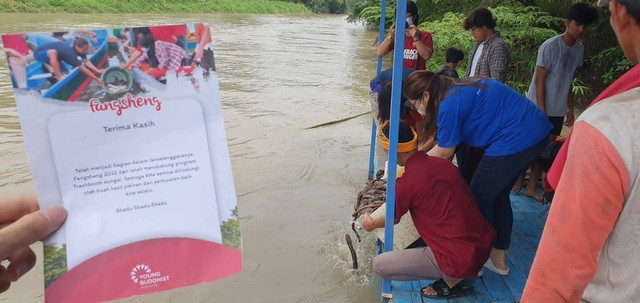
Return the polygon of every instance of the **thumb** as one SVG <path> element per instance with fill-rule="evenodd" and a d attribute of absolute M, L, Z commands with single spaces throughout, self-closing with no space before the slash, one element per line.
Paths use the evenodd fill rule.
<path fill-rule="evenodd" d="M 59 228 L 65 220 L 67 216 L 66 210 L 60 205 L 56 205 L 46 209 L 37 211 L 26 215 L 22 217 L 13 223 L 1 229 L 0 230 L 0 260 L 3 260 L 17 251 L 37 241 L 41 240 Z"/>

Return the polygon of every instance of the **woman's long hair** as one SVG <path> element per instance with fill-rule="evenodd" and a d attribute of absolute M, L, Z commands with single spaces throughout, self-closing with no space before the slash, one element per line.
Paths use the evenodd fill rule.
<path fill-rule="evenodd" d="M 410 100 L 420 100 L 426 90 L 429 94 L 429 99 L 425 110 L 424 121 L 424 128 L 421 130 L 423 139 L 436 138 L 437 134 L 437 116 L 440 103 L 444 98 L 446 93 L 454 86 L 472 86 L 482 88 L 484 86 L 470 78 L 462 79 L 456 81 L 448 77 L 438 75 L 430 71 L 424 70 L 419 70 L 410 74 L 404 82 L 403 92 L 405 97 Z"/>

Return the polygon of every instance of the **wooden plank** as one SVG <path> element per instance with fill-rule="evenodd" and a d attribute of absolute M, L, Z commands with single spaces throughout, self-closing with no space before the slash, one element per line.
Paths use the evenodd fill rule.
<path fill-rule="evenodd" d="M 485 286 L 486 286 L 488 295 L 493 298 L 499 300 L 513 302 L 514 299 L 511 294 L 509 288 L 505 284 L 501 277 L 495 273 L 489 270 L 485 269 L 484 274 L 480 279 L 482 279 Z"/>
<path fill-rule="evenodd" d="M 511 271 L 509 276 L 503 277 L 485 269 L 483 277 L 465 281 L 474 288 L 474 292 L 467 297 L 453 298 L 446 300 L 438 300 L 422 298 L 420 289 L 433 282 L 428 280 L 415 281 L 399 283 L 393 288 L 394 302 L 399 298 L 402 302 L 423 303 L 439 302 L 458 303 L 482 303 L 497 302 L 501 303 L 514 302 L 519 302 L 531 267 L 546 218 L 546 211 L 550 205 L 543 205 L 528 197 L 521 195 L 511 195 L 514 214 L 514 222 L 511 246 L 507 253 L 507 261 Z M 408 301 L 407 294 L 409 294 L 412 301 Z M 400 297 L 396 297 L 396 293 L 400 294 Z"/>
<path fill-rule="evenodd" d="M 451 298 L 447 299 L 447 302 L 450 303 L 473 303 L 478 301 L 471 301 L 469 297 L 470 296 L 461 296 L 463 297 Z"/>
<path fill-rule="evenodd" d="M 413 290 L 412 293 L 412 297 L 414 302 L 417 303 L 423 303 L 423 298 L 421 294 L 421 287 L 422 289 L 421 283 L 422 285 L 421 281 L 417 280 L 416 281 L 412 281 Z"/>
<path fill-rule="evenodd" d="M 417 302 L 413 301 L 412 296 L 412 292 L 408 291 L 394 291 L 393 293 L 393 297 L 392 302 L 395 303 L 420 303 L 420 301 Z"/>
<path fill-rule="evenodd" d="M 509 290 L 509 291 L 514 302 L 519 301 L 522 296 L 522 294 L 528 275 L 528 270 L 526 273 L 522 273 L 508 257 L 507 259 L 507 264 L 510 268 L 510 272 L 508 276 L 499 276 L 503 281 Z"/>
<path fill-rule="evenodd" d="M 518 221 L 530 228 L 526 228 L 525 230 L 535 236 L 539 237 L 545 224 L 550 204 L 543 205 L 533 199 L 523 195 L 517 195 L 511 194 L 510 198 L 512 202 L 512 207 L 514 211 L 514 218 L 523 219 Z"/>
<path fill-rule="evenodd" d="M 392 293 L 395 293 L 395 291 L 405 291 L 410 292 L 414 290 L 413 287 L 412 281 L 400 281 L 392 280 L 391 283 L 391 287 Z"/>
<path fill-rule="evenodd" d="M 513 263 L 510 267 L 526 277 L 527 277 L 537 249 L 537 245 L 534 245 L 535 240 L 522 231 L 522 225 L 516 222 L 512 231 L 512 239 L 510 247 L 507 253 L 508 260 L 509 260 Z"/>
<path fill-rule="evenodd" d="M 470 285 L 474 287 L 474 291 L 472 295 L 467 296 L 468 301 L 474 303 L 487 303 L 491 302 L 492 303 L 496 302 L 501 303 L 511 303 L 514 301 L 508 300 L 500 300 L 489 296 L 487 288 L 485 285 L 483 280 L 478 278 L 465 281 Z"/>

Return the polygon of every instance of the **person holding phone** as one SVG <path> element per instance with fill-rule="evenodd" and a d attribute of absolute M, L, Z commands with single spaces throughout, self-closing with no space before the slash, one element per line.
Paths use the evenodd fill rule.
<path fill-rule="evenodd" d="M 418 30 L 417 26 L 419 23 L 418 8 L 414 1 L 409 0 L 407 3 L 407 9 L 405 23 L 406 26 L 404 40 L 404 53 L 403 68 L 407 69 L 418 70 L 426 69 L 426 63 L 431 58 L 433 51 L 433 44 L 431 32 Z M 390 27 L 388 36 L 379 45 L 377 51 L 377 55 L 383 57 L 393 52 L 395 36 L 395 24 Z M 390 73 L 390 69 L 385 71 Z"/>

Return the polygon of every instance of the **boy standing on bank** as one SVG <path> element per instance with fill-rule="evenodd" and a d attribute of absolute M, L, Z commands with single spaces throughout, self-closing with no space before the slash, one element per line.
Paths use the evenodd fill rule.
<path fill-rule="evenodd" d="M 597 20 L 598 14 L 594 7 L 586 3 L 578 3 L 570 6 L 565 19 L 565 32 L 547 40 L 539 47 L 535 71 L 527 95 L 530 100 L 537 104 L 540 109 L 546 113 L 553 126 L 550 136 L 551 142 L 562 132 L 563 124 L 569 127 L 573 126 L 574 121 L 572 83 L 576 70 L 583 65 L 584 47 L 579 41 L 586 35 L 588 27 Z M 543 197 L 536 192 L 537 181 L 542 173 L 541 167 L 535 164 L 532 168 L 530 180 L 524 193 L 540 202 L 544 201 Z M 514 187 L 514 191 L 519 191 L 520 182 Z"/>

